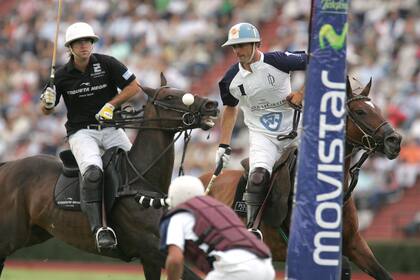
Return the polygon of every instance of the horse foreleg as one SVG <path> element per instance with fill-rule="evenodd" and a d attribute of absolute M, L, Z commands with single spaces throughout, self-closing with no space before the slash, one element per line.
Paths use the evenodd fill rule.
<path fill-rule="evenodd" d="M 184 265 L 184 268 L 183 275 L 182 279 L 189 280 L 201 280 L 202 278 L 200 277 L 195 273 L 186 265 Z"/>
<path fill-rule="evenodd" d="M 146 280 L 159 280 L 161 276 L 161 265 L 157 264 L 156 261 L 153 261 L 149 259 L 147 260 L 142 258 L 141 261 L 143 265 L 144 272 Z"/>
<path fill-rule="evenodd" d="M 165 262 L 165 258 L 164 254 L 161 253 L 158 248 L 157 245 L 156 246 L 152 246 L 148 251 L 147 249 L 147 254 L 140 257 L 141 262 L 143 266 L 145 276 L 146 280 L 159 280 L 161 275 L 161 269 L 164 268 Z"/>
<path fill-rule="evenodd" d="M 165 263 L 166 255 L 162 253 L 159 251 L 160 252 L 155 252 L 155 254 L 150 254 L 150 251 L 148 254 L 148 258 L 146 259 L 142 258 L 141 261 L 143 265 L 146 280 L 151 280 L 160 279 L 161 273 L 161 268 L 165 268 Z M 190 268 L 185 265 L 184 266 L 184 270 L 182 279 L 189 280 L 201 280 L 201 278 L 194 273 Z"/>
<path fill-rule="evenodd" d="M 354 263 L 362 270 L 371 276 L 375 279 L 380 280 L 392 280 L 393 278 L 391 274 L 378 262 L 373 253 L 369 247 L 367 243 L 362 237 L 359 232 L 354 234 L 352 239 L 344 248 L 344 254 Z"/>
<path fill-rule="evenodd" d="M 4 263 L 6 259 L 7 258 L 1 258 L 0 261 L 0 278 L 2 273 L 4 267 Z"/>

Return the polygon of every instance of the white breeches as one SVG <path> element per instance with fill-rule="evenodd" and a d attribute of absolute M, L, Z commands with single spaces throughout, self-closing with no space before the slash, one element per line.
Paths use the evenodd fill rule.
<path fill-rule="evenodd" d="M 217 262 L 214 262 L 214 268 L 205 278 L 205 280 L 223 280 L 227 279 L 232 280 L 274 280 L 275 276 L 275 271 L 271 262 L 271 258 L 265 259 L 254 258 L 246 261 L 234 264 L 226 264 Z"/>
<path fill-rule="evenodd" d="M 264 168 L 270 172 L 270 174 L 275 163 L 281 156 L 284 150 L 289 147 L 298 145 L 299 137 L 292 139 L 288 139 L 280 141 L 275 137 L 264 134 L 257 132 L 249 131 L 249 142 L 250 146 L 249 155 L 249 170 L 250 172 L 257 167 L 261 167 Z"/>
<path fill-rule="evenodd" d="M 79 167 L 81 174 L 83 175 L 87 169 L 88 166 L 95 165 L 103 169 L 102 160 L 101 156 L 105 150 L 117 146 L 127 151 L 131 150 L 132 145 L 129 139 L 123 129 L 106 128 L 101 130 L 86 129 L 82 129 L 73 134 L 69 138 L 69 143 L 70 147 Z"/>

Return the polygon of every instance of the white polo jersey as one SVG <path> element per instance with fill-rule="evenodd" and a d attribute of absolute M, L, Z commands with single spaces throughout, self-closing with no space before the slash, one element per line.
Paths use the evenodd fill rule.
<path fill-rule="evenodd" d="M 261 53 L 260 60 L 255 62 L 250 65 L 252 72 L 245 70 L 239 62 L 232 66 L 225 74 L 223 78 L 219 83 L 220 94 L 223 104 L 229 106 L 235 106 L 239 105 L 244 114 L 244 119 L 245 123 L 251 132 L 259 132 L 274 136 L 281 134 L 287 134 L 292 130 L 293 124 L 293 115 L 294 111 L 287 103 L 286 98 L 291 92 L 290 71 L 301 70 L 306 70 L 307 55 L 303 52 L 273 52 Z"/>

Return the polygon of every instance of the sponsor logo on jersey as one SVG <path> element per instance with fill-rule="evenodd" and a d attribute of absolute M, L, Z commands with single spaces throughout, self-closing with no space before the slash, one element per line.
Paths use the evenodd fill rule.
<path fill-rule="evenodd" d="M 274 113 L 269 113 L 264 115 L 260 117 L 260 121 L 263 126 L 268 130 L 273 131 L 277 131 L 279 128 L 281 124 L 282 118 L 282 113 L 276 112 L 272 112 Z"/>
<path fill-rule="evenodd" d="M 268 74 L 267 79 L 270 85 L 273 86 L 274 86 L 275 82 L 275 80 L 274 76 L 269 73 Z"/>
<path fill-rule="evenodd" d="M 285 104 L 286 104 L 286 100 L 280 100 L 280 101 L 273 103 L 269 103 L 257 105 L 251 106 L 251 112 L 262 110 L 268 110 L 266 109 L 276 108 L 281 106 Z"/>
<path fill-rule="evenodd" d="M 91 76 L 95 78 L 96 78 L 104 76 L 105 72 L 101 67 L 100 63 L 94 63 L 93 66 L 93 73 L 91 73 Z"/>
<path fill-rule="evenodd" d="M 72 95 L 79 94 L 79 97 L 84 97 L 93 95 L 95 91 L 97 91 L 107 87 L 107 84 L 99 84 L 101 85 L 97 85 L 89 87 L 85 87 L 73 90 L 66 91 L 67 95 Z M 83 83 L 81 84 L 85 84 L 87 83 Z"/>

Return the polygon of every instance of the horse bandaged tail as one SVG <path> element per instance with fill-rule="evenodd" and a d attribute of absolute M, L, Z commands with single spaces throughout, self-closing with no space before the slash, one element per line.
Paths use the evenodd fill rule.
<path fill-rule="evenodd" d="M 259 211 L 263 211 L 262 216 L 262 220 L 267 224 L 275 228 L 279 228 L 287 217 L 289 204 L 292 198 L 290 195 L 294 181 L 295 166 L 297 157 L 297 147 L 293 146 L 286 149 L 278 161 L 274 165 L 269 185 L 270 187 L 263 204 Z M 244 179 L 240 178 L 237 188 L 234 201 L 232 207 L 238 214 L 243 216 L 246 212 L 246 207 L 245 203 L 242 199 L 243 192 L 245 191 L 246 184 L 249 172 L 249 158 L 242 160 L 241 164 L 244 168 Z"/>

